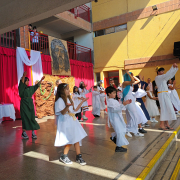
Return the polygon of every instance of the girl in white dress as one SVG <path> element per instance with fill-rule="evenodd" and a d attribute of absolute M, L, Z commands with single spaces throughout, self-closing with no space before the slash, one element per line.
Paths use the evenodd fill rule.
<path fill-rule="evenodd" d="M 70 147 L 74 144 L 77 156 L 76 157 L 76 162 L 80 163 L 81 165 L 85 165 L 86 163 L 82 158 L 80 151 L 81 140 L 88 135 L 86 133 L 77 119 L 76 120 L 75 114 L 78 110 L 82 106 L 83 102 L 87 101 L 88 98 L 84 98 L 75 110 L 74 108 L 74 104 L 70 96 L 69 84 L 63 83 L 58 86 L 56 97 L 55 100 L 55 112 L 57 123 L 57 131 L 54 146 L 65 146 L 64 151 L 64 152 L 60 157 L 60 161 L 64 162 L 66 164 L 72 164 L 72 161 L 68 158 L 68 154 Z"/>
<path fill-rule="evenodd" d="M 149 114 L 151 119 L 149 120 L 152 122 L 158 122 L 155 118 L 155 116 L 159 116 L 160 114 L 159 115 L 159 110 L 156 104 L 156 100 L 158 100 L 158 97 L 156 97 L 152 96 L 152 92 L 150 90 L 149 84 L 146 88 L 147 95 L 146 98 L 146 108 Z"/>
<path fill-rule="evenodd" d="M 143 137 L 144 135 L 138 132 L 138 125 L 139 123 L 135 101 L 136 100 L 132 93 L 133 89 L 133 84 L 136 83 L 138 84 L 141 81 L 137 78 L 132 76 L 128 70 L 127 70 L 125 75 L 124 76 L 124 81 L 122 85 L 123 89 L 123 99 L 121 100 L 125 101 L 131 99 L 132 101 L 132 103 L 127 105 L 126 108 L 127 125 L 126 126 L 127 131 L 126 134 L 127 136 L 132 137 L 132 134 L 131 136 L 130 132 L 134 133 L 135 136 L 139 136 Z"/>
<path fill-rule="evenodd" d="M 172 128 L 171 128 L 168 122 L 170 120 L 177 120 L 175 112 L 173 106 L 171 102 L 170 96 L 168 90 L 167 81 L 175 76 L 175 75 L 178 70 L 178 65 L 175 63 L 174 63 L 170 70 L 165 74 L 164 71 L 166 69 L 162 68 L 156 68 L 157 74 L 156 78 L 155 79 L 156 84 L 158 89 L 158 97 L 160 105 L 161 110 L 160 117 L 160 128 L 161 130 L 174 129 Z"/>
<path fill-rule="evenodd" d="M 105 99 L 105 92 L 104 94 L 105 90 L 102 86 L 102 82 L 100 82 L 102 81 L 98 82 L 98 87 L 97 85 L 98 90 L 100 93 L 100 102 L 101 110 L 103 110 L 105 114 L 107 114 L 106 110 Z"/>
<path fill-rule="evenodd" d="M 84 98 L 80 95 L 79 90 L 80 89 L 76 86 L 74 86 L 73 90 L 73 94 L 72 98 L 74 103 L 74 108 L 77 108 L 78 106 Z M 79 122 L 82 122 L 84 120 L 81 120 L 81 108 L 78 108 L 80 109 L 76 112 L 75 116 L 78 118 Z"/>
<path fill-rule="evenodd" d="M 79 87 L 79 91 L 80 95 L 84 98 L 86 98 L 86 93 L 87 95 L 90 91 L 91 93 L 91 88 L 88 90 L 86 89 L 87 85 L 85 85 L 83 81 L 81 81 Z M 86 100 L 82 105 L 83 116 L 83 120 L 87 120 L 88 119 L 85 115 L 86 111 L 90 110 L 89 109 L 88 107 L 88 103 Z"/>
<path fill-rule="evenodd" d="M 94 116 L 95 117 L 100 117 L 100 112 L 101 108 L 100 103 L 100 93 L 97 88 L 97 86 L 95 86 L 93 87 L 92 96 L 92 106 L 93 110 L 92 108 L 92 113 Z"/>
<path fill-rule="evenodd" d="M 168 82 L 167 82 L 170 93 L 170 98 L 172 103 L 176 110 L 176 114 L 180 115 L 179 113 L 180 109 L 180 100 L 177 92 L 176 89 L 180 89 L 180 86 L 179 88 L 180 84 L 179 86 L 176 86 L 176 81 L 174 80 L 172 84 L 172 80 L 168 80 Z"/>
<path fill-rule="evenodd" d="M 131 103 L 131 100 L 124 101 L 123 104 L 119 104 L 119 102 L 113 98 L 117 97 L 116 96 L 116 90 L 114 87 L 108 86 L 110 87 L 106 88 L 106 93 L 108 97 L 108 104 L 107 102 L 109 121 L 108 119 L 108 125 L 110 128 L 109 120 L 113 127 L 115 131 L 116 132 L 111 133 L 112 137 L 109 138 L 116 144 L 116 147 L 115 152 L 125 152 L 128 150 L 125 148 L 121 146 L 128 145 L 129 143 L 125 137 L 126 131 L 126 125 L 123 118 L 122 113 L 122 108 L 126 105 Z"/>

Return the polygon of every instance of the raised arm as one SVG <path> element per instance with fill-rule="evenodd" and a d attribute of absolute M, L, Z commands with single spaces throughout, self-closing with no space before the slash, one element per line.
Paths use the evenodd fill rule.
<path fill-rule="evenodd" d="M 21 79 L 22 82 L 24 83 L 26 75 L 27 75 L 27 74 L 26 70 L 23 74 L 23 75 Z"/>
<path fill-rule="evenodd" d="M 124 88 L 129 85 L 133 85 L 131 84 L 135 83 L 135 79 L 134 78 L 129 72 L 129 70 L 126 70 L 127 75 L 128 74 L 131 79 L 131 81 L 124 81 L 122 85 L 123 87 Z"/>
<path fill-rule="evenodd" d="M 166 74 L 160 75 L 159 76 L 160 79 L 168 81 L 169 79 L 173 78 L 178 70 L 178 67 L 176 63 L 174 63 L 172 67 L 171 67 L 169 71 L 166 72 Z"/>
<path fill-rule="evenodd" d="M 134 81 L 133 85 L 140 83 L 140 79 L 138 79 L 138 78 L 134 76 L 135 83 Z"/>

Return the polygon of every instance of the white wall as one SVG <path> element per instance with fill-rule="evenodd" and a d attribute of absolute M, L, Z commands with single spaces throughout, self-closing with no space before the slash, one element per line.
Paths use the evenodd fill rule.
<path fill-rule="evenodd" d="M 68 39 L 66 38 L 74 37 L 74 42 L 75 42 L 80 45 L 83 46 L 90 48 L 93 50 L 94 49 L 93 46 L 93 32 L 90 33 L 83 30 L 78 30 L 65 34 L 61 35 L 62 39 Z"/>

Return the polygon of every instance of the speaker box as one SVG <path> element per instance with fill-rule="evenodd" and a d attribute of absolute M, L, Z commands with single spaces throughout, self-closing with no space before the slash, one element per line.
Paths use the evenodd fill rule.
<path fill-rule="evenodd" d="M 173 55 L 176 56 L 180 56 L 180 42 L 174 42 L 174 46 Z"/>

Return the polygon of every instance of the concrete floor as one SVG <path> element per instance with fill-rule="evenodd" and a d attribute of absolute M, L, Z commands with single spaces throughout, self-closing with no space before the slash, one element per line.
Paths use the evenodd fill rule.
<path fill-rule="evenodd" d="M 38 120 L 41 129 L 36 132 L 38 137 L 38 140 L 32 140 L 31 136 L 31 132 L 28 132 L 29 140 L 22 140 L 21 135 L 22 131 L 21 120 L 14 121 L 6 121 L 0 124 L 0 180 L 32 180 L 36 179 L 51 180 L 97 180 L 115 179 L 126 180 L 132 180 L 136 178 L 172 133 L 172 131 L 168 131 L 164 132 L 158 129 L 158 123 L 148 123 L 152 126 L 145 128 L 148 132 L 144 137 L 137 137 L 127 138 L 130 144 L 127 146 L 128 150 L 126 153 L 119 152 L 115 154 L 115 144 L 109 139 L 113 130 L 112 128 L 108 128 L 107 123 L 107 115 L 102 114 L 100 118 L 94 118 L 90 112 L 86 112 L 89 119 L 85 122 L 81 123 L 88 135 L 83 141 L 83 145 L 81 148 L 84 160 L 87 162 L 87 166 L 82 166 L 74 162 L 76 156 L 74 147 L 72 147 L 69 153 L 69 157 L 74 163 L 71 165 L 65 165 L 58 160 L 64 148 L 54 147 L 54 143 L 56 132 L 55 120 L 51 117 L 48 117 Z M 177 121 L 173 121 L 171 124 L 175 129 L 180 123 L 179 118 Z"/>

